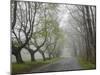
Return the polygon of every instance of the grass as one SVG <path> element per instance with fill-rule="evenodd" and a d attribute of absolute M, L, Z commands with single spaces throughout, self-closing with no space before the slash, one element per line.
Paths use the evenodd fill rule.
<path fill-rule="evenodd" d="M 86 70 L 91 69 L 95 69 L 96 67 L 96 65 L 91 63 L 92 62 L 87 61 L 83 59 L 79 59 L 79 62 L 83 69 L 88 69 Z"/>
<path fill-rule="evenodd" d="M 45 61 L 40 60 L 42 59 L 32 62 L 28 62 L 20 64 L 14 63 L 12 63 L 12 74 L 19 74 L 20 72 L 20 74 L 24 73 L 28 73 L 29 72 L 33 69 L 35 69 L 47 64 L 52 63 L 55 61 L 56 61 L 61 58 L 54 58 L 49 60 L 48 59 Z"/>

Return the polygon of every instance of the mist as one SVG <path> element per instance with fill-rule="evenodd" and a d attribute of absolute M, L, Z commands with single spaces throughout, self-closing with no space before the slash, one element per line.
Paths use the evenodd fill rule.
<path fill-rule="evenodd" d="M 53 3 L 49 3 L 35 2 L 13 1 L 11 5 L 11 20 L 12 24 L 11 32 L 12 52 L 11 58 L 12 62 L 15 66 L 14 68 L 19 67 L 15 65 L 22 64 L 27 65 L 23 64 L 26 63 L 26 64 L 30 62 L 32 66 L 37 66 L 38 70 L 32 70 L 32 72 L 42 72 L 49 71 L 70 70 L 74 70 L 83 69 L 80 64 L 82 64 L 79 62 L 86 62 L 85 64 L 86 66 L 86 63 L 92 64 L 94 65 L 89 67 L 94 68 L 95 68 L 96 58 L 96 8 L 95 6 L 79 5 L 63 4 Z M 51 66 L 46 67 L 48 68 L 40 68 L 39 65 L 43 65 L 50 64 L 51 61 Z M 59 66 L 56 65 L 59 64 Z M 55 68 L 52 67 L 55 66 Z M 63 66 L 66 65 L 68 66 Z"/>

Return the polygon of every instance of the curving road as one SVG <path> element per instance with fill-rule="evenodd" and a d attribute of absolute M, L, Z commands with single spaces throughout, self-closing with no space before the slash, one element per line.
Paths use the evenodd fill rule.
<path fill-rule="evenodd" d="M 79 64 L 77 59 L 74 57 L 66 57 L 68 58 L 64 58 L 55 62 L 54 63 L 43 66 L 42 67 L 35 70 L 30 71 L 33 73 L 36 72 L 34 73 L 39 72 L 47 72 L 60 71 L 67 71 L 74 70 L 78 70 L 83 69 L 79 66 L 81 65 Z"/>

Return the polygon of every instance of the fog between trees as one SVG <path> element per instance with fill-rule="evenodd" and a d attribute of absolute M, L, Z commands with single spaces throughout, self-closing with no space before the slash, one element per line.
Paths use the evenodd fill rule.
<path fill-rule="evenodd" d="M 47 58 L 50 59 L 57 57 L 63 57 L 74 56 L 79 57 L 88 61 L 95 63 L 96 57 L 96 10 L 95 6 L 76 5 L 61 4 L 49 3 L 34 2 L 30 2 L 12 1 L 11 4 L 11 42 L 12 56 L 13 54 L 12 61 L 15 60 L 16 60 L 17 63 L 22 63 L 26 62 L 23 60 L 27 59 L 29 61 L 36 61 L 36 60 L 41 58 L 44 62 Z"/>

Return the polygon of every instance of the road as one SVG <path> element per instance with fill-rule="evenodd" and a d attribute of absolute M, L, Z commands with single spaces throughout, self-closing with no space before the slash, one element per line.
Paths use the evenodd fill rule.
<path fill-rule="evenodd" d="M 83 69 L 79 66 L 81 65 L 79 64 L 77 59 L 74 57 L 66 57 L 68 58 L 64 58 L 55 62 L 54 63 L 43 66 L 42 67 L 35 70 L 30 71 L 33 73 L 36 72 L 34 73 L 39 72 L 47 72 L 60 71 L 67 71 L 74 70 L 78 70 Z"/>

